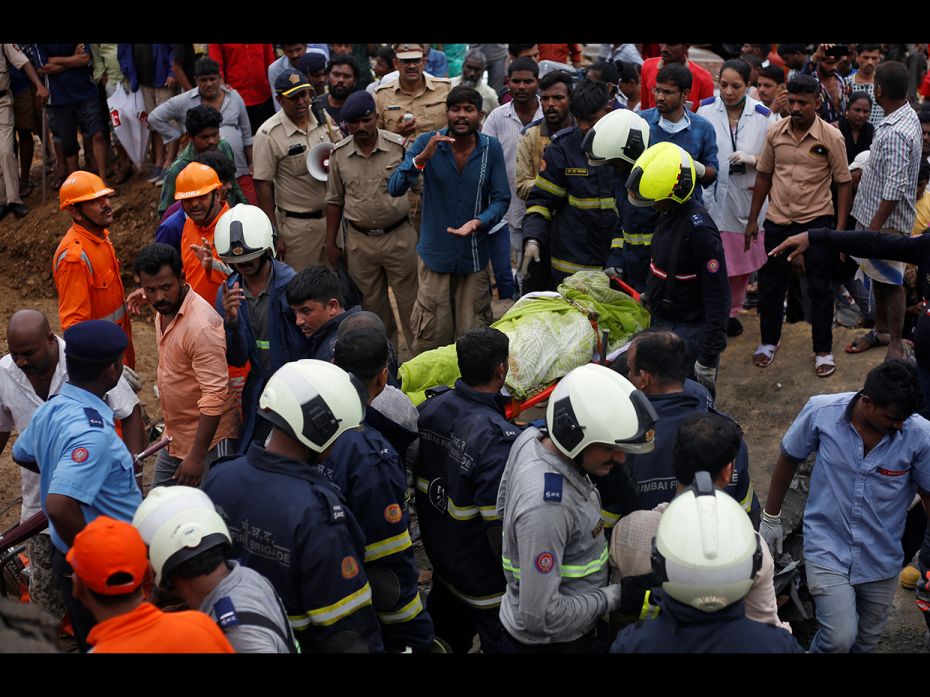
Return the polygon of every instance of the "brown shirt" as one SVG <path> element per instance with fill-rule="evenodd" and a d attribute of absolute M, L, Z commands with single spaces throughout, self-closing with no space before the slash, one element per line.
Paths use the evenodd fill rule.
<path fill-rule="evenodd" d="M 378 88 L 375 93 L 376 111 L 379 116 L 378 127 L 393 132 L 405 113 L 412 113 L 416 118 L 416 131 L 410 138 L 415 138 L 426 132 L 440 130 L 448 125 L 447 111 L 445 102 L 451 88 L 449 79 L 424 75 L 426 86 L 412 95 L 402 91 L 399 79 Z"/>
<path fill-rule="evenodd" d="M 253 144 L 254 179 L 274 181 L 275 204 L 279 209 L 301 213 L 316 212 L 323 208 L 327 183 L 318 181 L 310 175 L 307 166 L 307 155 L 313 147 L 325 142 L 331 142 L 330 129 L 319 123 L 311 111 L 308 130 L 299 129 L 281 110 L 263 123 L 254 137 Z M 333 136 L 337 141 L 341 135 L 337 126 L 330 124 Z"/>
<path fill-rule="evenodd" d="M 210 448 L 224 439 L 238 437 L 239 411 L 230 392 L 224 327 L 222 319 L 211 305 L 193 290 L 189 289 L 179 311 L 163 331 L 160 318 L 155 321 L 158 352 L 157 382 L 167 434 L 173 438 L 168 450 L 172 457 L 182 459 L 188 455 L 194 443 L 200 415 L 221 417 Z"/>
<path fill-rule="evenodd" d="M 780 225 L 808 222 L 819 216 L 835 215 L 830 184 L 849 182 L 851 178 L 848 167 L 844 139 L 840 131 L 817 116 L 811 127 L 800 137 L 791 129 L 791 118 L 783 119 L 770 126 L 766 134 L 764 146 L 756 164 L 757 171 L 773 174 L 766 219 Z"/>
<path fill-rule="evenodd" d="M 367 157 L 357 148 L 354 137 L 349 137 L 340 142 L 332 153 L 327 188 L 326 203 L 343 207 L 343 215 L 350 223 L 363 228 L 377 228 L 393 225 L 409 213 L 409 202 L 406 196 L 392 197 L 387 190 L 387 182 L 397 166 L 404 161 L 405 152 L 403 136 L 379 129 L 377 142 L 374 149 Z M 419 177 L 417 183 L 423 184 Z"/>

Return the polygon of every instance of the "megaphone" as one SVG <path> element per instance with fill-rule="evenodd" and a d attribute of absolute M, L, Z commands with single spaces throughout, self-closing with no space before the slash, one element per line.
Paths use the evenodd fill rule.
<path fill-rule="evenodd" d="M 322 182 L 326 182 L 328 178 L 330 157 L 335 145 L 329 142 L 325 142 L 314 146 L 307 155 L 307 168 L 311 176 L 315 179 Z"/>

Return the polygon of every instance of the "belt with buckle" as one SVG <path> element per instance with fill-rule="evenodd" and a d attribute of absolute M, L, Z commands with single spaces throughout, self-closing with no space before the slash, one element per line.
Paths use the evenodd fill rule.
<path fill-rule="evenodd" d="M 388 226 L 380 228 L 363 228 L 350 221 L 349 222 L 352 227 L 359 232 L 367 236 L 383 236 L 393 231 L 398 228 L 407 221 L 407 217 L 405 216 L 398 221 Z"/>
<path fill-rule="evenodd" d="M 314 212 L 295 212 L 281 209 L 286 217 L 293 217 L 299 219 L 323 219 L 324 214 L 322 209 Z"/>

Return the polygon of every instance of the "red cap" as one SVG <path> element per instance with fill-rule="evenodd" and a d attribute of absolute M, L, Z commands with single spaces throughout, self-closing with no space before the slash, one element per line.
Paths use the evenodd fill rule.
<path fill-rule="evenodd" d="M 132 592 L 142 584 L 148 564 L 146 545 L 136 528 L 128 523 L 100 515 L 76 535 L 73 545 L 66 555 L 66 559 L 78 577 L 93 591 L 102 595 L 118 595 Z M 127 574 L 131 579 L 117 585 L 109 581 L 116 574 Z"/>

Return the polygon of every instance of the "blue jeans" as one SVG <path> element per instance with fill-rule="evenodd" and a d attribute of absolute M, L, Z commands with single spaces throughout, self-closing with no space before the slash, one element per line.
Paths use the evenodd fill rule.
<path fill-rule="evenodd" d="M 511 262 L 510 252 L 511 246 L 509 226 L 505 225 L 489 236 L 489 253 L 500 300 L 513 299 L 516 291 L 516 287 Z"/>
<path fill-rule="evenodd" d="M 819 628 L 811 643 L 810 653 L 864 653 L 874 651 L 883 629 L 896 592 L 897 575 L 884 580 L 852 585 L 847 574 L 829 570 L 808 560 L 806 566 L 807 584 L 814 601 Z"/>

